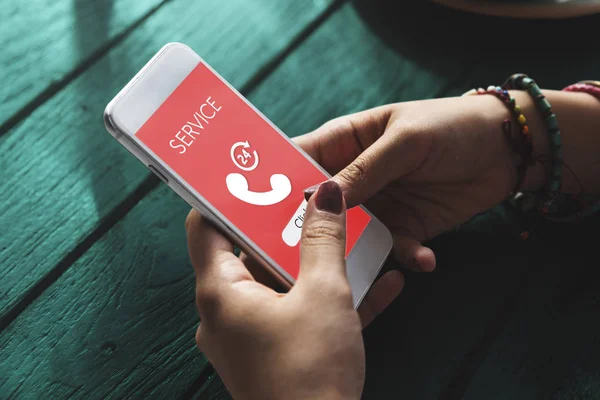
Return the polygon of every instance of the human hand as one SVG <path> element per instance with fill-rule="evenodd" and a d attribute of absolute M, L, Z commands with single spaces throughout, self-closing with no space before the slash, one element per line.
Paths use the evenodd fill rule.
<path fill-rule="evenodd" d="M 492 96 L 469 96 L 465 97 L 418 101 L 388 105 L 332 120 L 315 131 L 296 138 L 295 142 L 333 175 L 342 188 L 349 208 L 363 203 L 391 230 L 394 237 L 394 254 L 396 259 L 407 268 L 423 271 L 432 271 L 435 267 L 435 254 L 420 243 L 452 229 L 496 205 L 508 197 L 516 181 L 516 159 L 502 131 L 502 122 L 512 117 L 500 101 Z M 526 185 L 539 187 L 544 171 L 529 171 Z M 514 93 L 520 104 L 527 104 L 527 94 Z M 531 120 L 530 128 L 542 132 L 539 121 Z"/>
<path fill-rule="evenodd" d="M 242 399 L 360 398 L 365 376 L 365 359 L 361 331 L 361 318 L 354 308 L 345 266 L 345 204 L 341 190 L 334 181 L 322 186 L 308 202 L 300 245 L 300 271 L 297 281 L 288 293 L 281 294 L 255 280 L 242 260 L 234 255 L 232 244 L 203 219 L 196 211 L 191 211 L 186 222 L 189 253 L 197 275 L 196 300 L 201 321 L 196 337 L 199 348 L 205 353 L 234 397 Z M 370 306 L 362 312 L 363 324 L 388 305 L 403 286 L 402 275 L 397 271 L 390 271 L 374 285 L 375 292 L 380 294 L 375 298 L 367 296 L 362 303 Z"/>

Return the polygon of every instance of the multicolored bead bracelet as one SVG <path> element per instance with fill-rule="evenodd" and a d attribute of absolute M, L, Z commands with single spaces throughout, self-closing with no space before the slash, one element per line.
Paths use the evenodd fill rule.
<path fill-rule="evenodd" d="M 519 133 L 516 138 L 513 135 L 512 124 L 510 120 L 505 120 L 503 124 L 503 131 L 512 148 L 521 158 L 521 162 L 517 168 L 517 180 L 511 196 L 517 196 L 520 192 L 523 185 L 528 167 L 534 165 L 532 140 L 526 117 L 522 112 L 520 106 L 516 104 L 515 99 L 511 97 L 509 92 L 497 86 L 490 86 L 486 89 L 481 88 L 477 89 L 473 89 L 465 93 L 463 96 L 474 95 L 492 95 L 501 100 L 511 113 L 514 119 L 519 124 Z"/>

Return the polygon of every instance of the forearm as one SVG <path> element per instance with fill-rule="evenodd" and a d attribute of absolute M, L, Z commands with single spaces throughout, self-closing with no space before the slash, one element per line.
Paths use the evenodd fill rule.
<path fill-rule="evenodd" d="M 564 158 L 562 191 L 566 193 L 580 193 L 582 189 L 587 194 L 600 194 L 600 101 L 591 95 L 584 93 L 578 93 L 544 90 L 544 94 L 551 105 L 557 119 L 561 133 Z M 534 158 L 550 156 L 548 133 L 531 97 L 526 92 L 518 91 L 510 91 L 512 95 L 520 106 L 527 119 L 533 141 Z M 545 167 L 539 163 L 528 170 L 523 190 L 533 191 L 542 187 L 547 179 L 547 173 Z"/>

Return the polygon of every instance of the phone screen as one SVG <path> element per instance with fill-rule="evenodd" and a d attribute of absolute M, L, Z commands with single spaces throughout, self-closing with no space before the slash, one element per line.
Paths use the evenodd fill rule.
<path fill-rule="evenodd" d="M 188 186 L 199 194 L 296 280 L 299 272 L 299 243 L 306 204 L 304 200 L 303 189 L 326 180 L 327 176 L 301 153 L 267 121 L 203 63 L 199 63 L 158 109 L 135 134 L 158 158 L 162 163 L 169 166 Z M 361 207 L 355 207 L 347 211 L 347 234 L 346 257 L 350 252 L 371 219 Z"/>

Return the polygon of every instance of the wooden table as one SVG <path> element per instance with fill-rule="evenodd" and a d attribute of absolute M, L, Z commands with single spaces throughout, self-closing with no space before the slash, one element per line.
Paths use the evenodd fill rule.
<path fill-rule="evenodd" d="M 105 132 L 101 116 L 105 104 L 166 41 L 181 41 L 190 45 L 291 137 L 313 129 L 333 117 L 390 102 L 457 95 L 473 87 L 499 83 L 514 72 L 527 72 L 544 87 L 559 89 L 577 80 L 600 78 L 599 16 L 566 21 L 514 21 L 465 14 L 421 1 L 405 9 L 397 1 L 165 0 L 75 1 L 5 0 L 0 11 L 0 230 L 0 398 L 184 398 L 223 399 L 229 397 L 216 373 L 195 347 L 194 334 L 198 321 L 194 303 L 194 279 L 187 255 L 183 223 L 189 207 L 123 149 Z M 530 241 L 516 241 L 513 211 L 502 207 L 430 243 L 440 258 L 438 270 L 432 274 L 407 274 L 407 289 L 365 332 L 368 368 L 365 399 L 545 399 L 600 398 L 600 275 L 596 250 L 598 218 L 576 226 L 557 226 L 535 219 L 537 230 Z"/>

